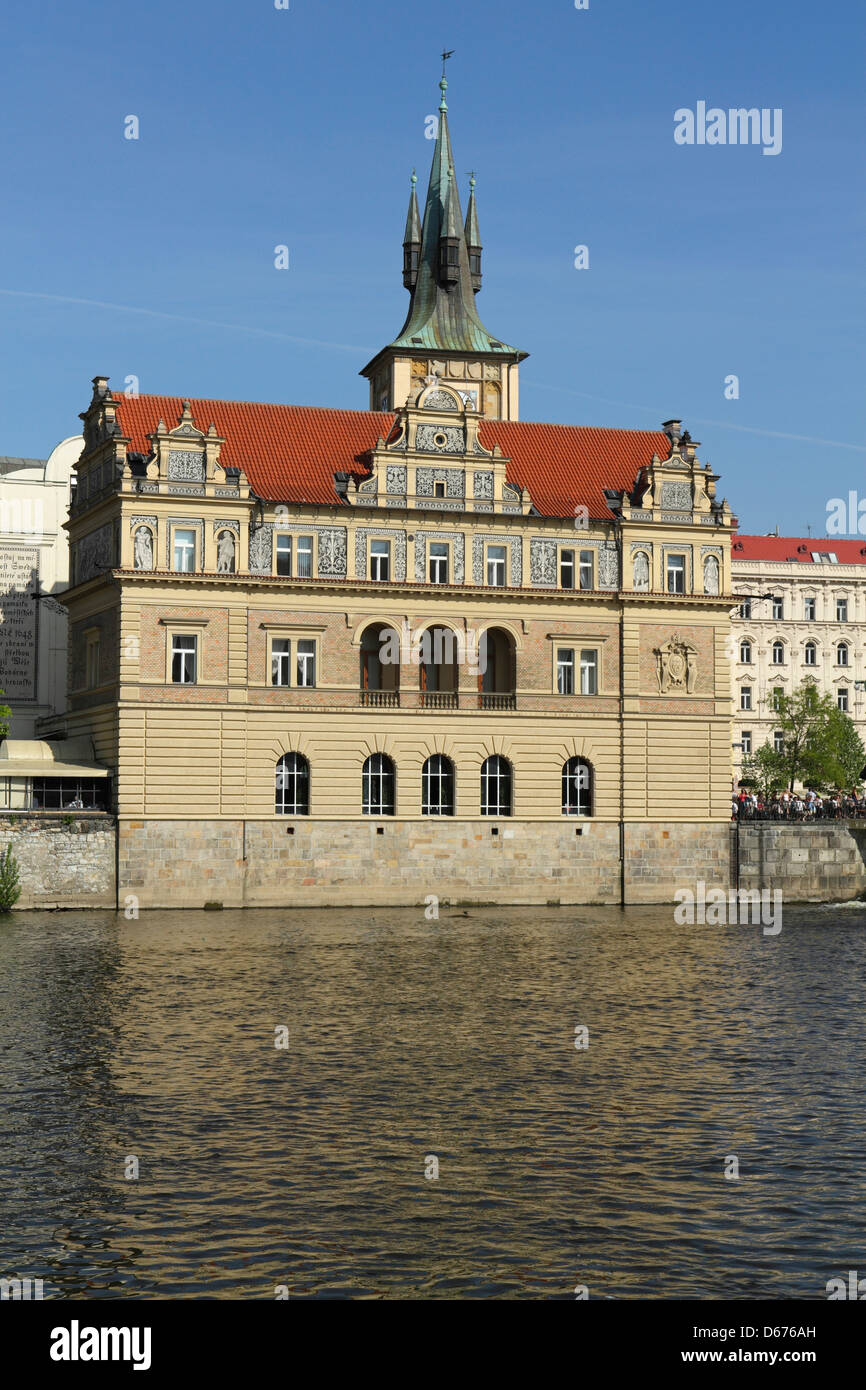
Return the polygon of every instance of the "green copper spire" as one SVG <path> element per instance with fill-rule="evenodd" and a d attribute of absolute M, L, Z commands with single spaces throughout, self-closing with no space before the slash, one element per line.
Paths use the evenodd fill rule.
<path fill-rule="evenodd" d="M 475 305 L 475 289 L 480 287 L 480 238 L 468 243 L 469 234 L 477 238 L 477 216 L 472 193 L 464 227 L 451 146 L 445 97 L 444 61 L 451 55 L 443 54 L 442 100 L 421 232 L 416 280 L 410 285 L 412 297 L 406 321 L 398 337 L 389 346 L 393 348 L 482 353 L 523 357 L 517 349 L 493 337 L 479 319 Z M 477 259 L 470 270 L 470 244 Z"/>
<path fill-rule="evenodd" d="M 403 263 L 403 284 L 408 289 L 413 289 L 417 280 L 418 263 L 421 246 L 421 226 L 416 194 L 417 177 L 414 168 L 410 180 L 411 190 L 403 241 L 404 258 Z"/>
<path fill-rule="evenodd" d="M 481 288 L 481 261 L 482 247 L 478 223 L 475 190 L 476 178 L 474 171 L 470 174 L 470 193 L 464 230 L 465 239 L 469 255 L 471 279 L 473 290 L 477 295 Z"/>

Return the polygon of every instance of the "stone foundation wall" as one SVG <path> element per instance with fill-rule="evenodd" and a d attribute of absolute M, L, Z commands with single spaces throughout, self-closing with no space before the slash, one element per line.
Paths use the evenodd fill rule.
<path fill-rule="evenodd" d="M 102 814 L 40 812 L 0 816 L 0 851 L 5 852 L 8 843 L 19 865 L 21 895 L 16 904 L 17 909 L 54 907 L 67 908 L 114 908 L 116 903 L 115 888 L 115 824 L 112 817 Z"/>
<path fill-rule="evenodd" d="M 142 907 L 203 906 L 208 900 L 229 906 L 419 905 L 430 894 L 452 903 L 573 904 L 618 904 L 620 900 L 619 826 L 611 823 L 487 822 L 381 820 L 367 823 L 297 819 L 288 824 L 272 821 L 121 821 L 119 827 L 120 894 L 136 894 Z M 730 882 L 730 832 L 727 824 L 672 824 L 668 826 L 627 825 L 627 901 L 634 903 L 673 902 L 675 889 L 701 878 L 727 888 Z"/>
<path fill-rule="evenodd" d="M 741 824 L 739 831 L 739 887 L 745 889 L 780 889 L 784 895 L 783 901 L 829 902 L 851 900 L 866 894 L 866 825 L 858 822 L 844 822 L 810 825 L 759 823 Z"/>

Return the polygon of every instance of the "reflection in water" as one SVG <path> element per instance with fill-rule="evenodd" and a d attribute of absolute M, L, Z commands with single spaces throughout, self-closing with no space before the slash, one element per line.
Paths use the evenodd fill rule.
<path fill-rule="evenodd" d="M 764 938 L 759 927 L 678 927 L 669 909 L 443 909 L 437 923 L 415 910 L 145 913 L 137 923 L 109 913 L 22 913 L 0 919 L 3 1075 L 0 1276 L 43 1277 L 47 1297 L 273 1298 L 276 1284 L 288 1284 L 291 1296 L 568 1297 L 579 1282 L 596 1298 L 825 1298 L 825 1285 L 866 1243 L 862 1142 L 866 908 L 787 908 L 781 936 Z M 725 1180 L 725 1157 L 739 1157 L 740 1181 Z M 424 1179 L 427 1154 L 439 1158 L 439 1180 Z M 140 1159 L 138 1181 L 123 1177 L 127 1155 Z M 577 1024 L 591 1031 L 588 1050 L 573 1046 Z M 289 1028 L 288 1049 L 273 1046 L 279 1025 Z"/>

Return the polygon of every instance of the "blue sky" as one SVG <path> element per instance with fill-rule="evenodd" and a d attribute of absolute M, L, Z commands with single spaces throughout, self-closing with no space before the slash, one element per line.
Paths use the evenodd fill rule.
<path fill-rule="evenodd" d="M 646 429 L 678 415 L 699 440 L 745 530 L 823 534 L 828 498 L 865 490 L 863 253 L 864 7 L 853 0 L 730 0 L 727 4 L 593 0 L 580 12 L 570 0 L 465 4 L 294 0 L 282 11 L 269 0 L 185 0 L 79 6 L 49 2 L 6 9 L 2 32 L 0 260 L 0 454 L 40 456 L 76 429 L 95 374 L 139 377 L 141 391 L 366 408 L 366 384 L 356 373 L 402 325 L 408 299 L 401 282 L 401 241 L 411 167 L 425 190 L 432 150 L 424 119 L 437 108 L 441 48 L 455 49 L 449 64 L 449 119 L 465 207 L 466 171 L 476 168 L 485 276 L 478 307 L 489 330 L 532 354 L 521 369 L 521 418 Z M 674 111 L 708 106 L 782 108 L 782 153 L 767 157 L 758 146 L 676 145 Z M 124 117 L 139 117 L 140 139 L 124 140 Z M 289 246 L 290 269 L 273 268 L 277 244 Z M 574 269 L 574 247 L 589 247 L 589 269 Z M 724 398 L 727 375 L 739 378 L 739 400 Z"/>

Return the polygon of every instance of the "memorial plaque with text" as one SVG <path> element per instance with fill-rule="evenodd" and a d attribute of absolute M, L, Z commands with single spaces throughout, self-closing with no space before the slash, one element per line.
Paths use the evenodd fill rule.
<path fill-rule="evenodd" d="M 0 545 L 0 687 L 9 701 L 35 700 L 37 618 L 36 605 L 32 597 L 38 568 L 38 548 Z"/>

